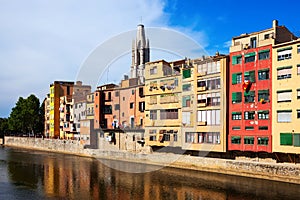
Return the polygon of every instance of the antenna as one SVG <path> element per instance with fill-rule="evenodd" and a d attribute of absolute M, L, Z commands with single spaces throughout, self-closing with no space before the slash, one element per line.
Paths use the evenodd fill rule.
<path fill-rule="evenodd" d="M 142 16 L 140 16 L 140 22 L 142 25 Z"/>

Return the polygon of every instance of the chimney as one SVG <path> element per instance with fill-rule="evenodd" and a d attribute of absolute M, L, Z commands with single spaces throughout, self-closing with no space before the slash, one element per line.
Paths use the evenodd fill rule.
<path fill-rule="evenodd" d="M 278 25 L 278 21 L 277 20 L 273 20 L 273 26 L 271 27 L 276 28 Z"/>

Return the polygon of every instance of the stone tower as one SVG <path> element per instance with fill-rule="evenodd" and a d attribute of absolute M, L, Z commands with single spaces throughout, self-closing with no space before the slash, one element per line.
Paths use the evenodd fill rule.
<path fill-rule="evenodd" d="M 133 40 L 132 47 L 132 55 L 131 74 L 131 78 L 138 78 L 140 84 L 144 84 L 144 76 L 145 62 L 149 62 L 150 58 L 149 41 L 149 39 L 146 39 L 145 34 L 144 25 L 140 24 L 138 26 L 136 40 Z"/>

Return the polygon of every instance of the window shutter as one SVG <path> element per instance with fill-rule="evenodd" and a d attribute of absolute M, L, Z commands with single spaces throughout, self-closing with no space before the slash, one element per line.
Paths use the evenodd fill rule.
<path fill-rule="evenodd" d="M 249 72 L 250 78 L 250 82 L 254 83 L 255 81 L 255 71 L 251 71 Z"/>
<path fill-rule="evenodd" d="M 237 74 L 232 74 L 232 84 L 237 84 Z"/>

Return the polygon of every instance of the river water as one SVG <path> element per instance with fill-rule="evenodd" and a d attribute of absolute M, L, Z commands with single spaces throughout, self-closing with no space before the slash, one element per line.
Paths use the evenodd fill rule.
<path fill-rule="evenodd" d="M 232 176 L 218 174 L 176 169 L 167 167 L 162 169 L 145 173 L 127 173 L 123 171 L 116 170 L 107 166 L 119 165 L 128 168 L 142 167 L 151 168 L 151 166 L 147 165 L 126 163 L 117 161 L 100 160 L 76 156 L 4 147 L 0 147 L 0 200 L 21 200 L 28 199 L 32 200 L 51 199 L 114 199 L 118 200 L 135 199 L 151 200 L 158 199 L 169 199 L 173 200 L 180 199 L 192 200 L 197 199 L 244 200 L 257 199 L 300 199 L 300 185 Z"/>

